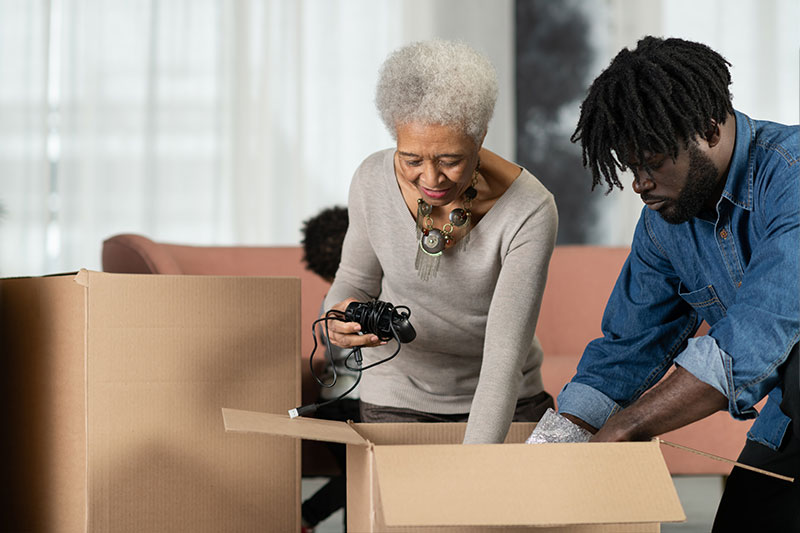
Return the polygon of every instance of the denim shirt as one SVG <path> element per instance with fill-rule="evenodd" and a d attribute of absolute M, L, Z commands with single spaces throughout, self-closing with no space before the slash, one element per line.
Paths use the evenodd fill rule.
<path fill-rule="evenodd" d="M 790 420 L 779 408 L 782 397 L 782 380 L 778 370 L 800 338 L 800 127 L 754 120 L 737 111 L 735 145 L 724 190 L 715 212 L 677 225 L 668 224 L 654 211 L 644 207 L 636 228 L 631 250 L 610 297 L 602 321 L 603 337 L 592 341 L 585 350 L 572 381 L 565 386 L 558 398 L 559 412 L 572 414 L 599 428 L 617 411 L 627 406 L 658 382 L 674 362 L 702 381 L 713 386 L 728 398 L 730 415 L 738 419 L 756 418 L 747 438 L 777 450 Z M 711 326 L 707 336 L 692 338 L 703 319 Z M 753 407 L 766 395 L 768 399 L 760 414 Z"/>

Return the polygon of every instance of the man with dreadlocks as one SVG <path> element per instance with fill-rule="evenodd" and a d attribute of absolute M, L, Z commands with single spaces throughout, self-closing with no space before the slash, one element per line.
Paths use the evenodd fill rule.
<path fill-rule="evenodd" d="M 557 397 L 560 414 L 591 432 L 595 441 L 642 440 L 681 427 L 725 408 L 737 419 L 755 419 L 738 461 L 795 478 L 792 483 L 734 467 L 717 512 L 714 531 L 800 531 L 800 416 L 798 342 L 800 331 L 800 127 L 754 120 L 731 107 L 729 62 L 705 45 L 684 40 L 644 37 L 633 51 L 624 48 L 590 86 L 573 139 L 582 143 L 584 165 L 592 169 L 593 187 L 604 181 L 609 191 L 621 185 L 616 171 L 630 169 L 634 176 L 632 187 L 644 203 L 628 257 L 605 310 L 601 337 L 588 344 L 573 378 Z M 707 335 L 692 338 L 703 319 L 711 326 Z M 753 406 L 766 396 L 768 401 L 759 414 Z M 676 370 L 658 383 L 674 362 Z"/>

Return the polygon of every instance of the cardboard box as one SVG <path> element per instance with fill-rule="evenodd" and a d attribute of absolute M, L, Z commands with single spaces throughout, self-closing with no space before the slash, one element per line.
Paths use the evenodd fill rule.
<path fill-rule="evenodd" d="M 353 424 L 240 410 L 222 409 L 226 431 L 264 434 L 247 438 L 277 435 L 347 444 L 348 532 L 488 531 L 528 529 L 539 532 L 659 532 L 661 522 L 685 521 L 685 517 L 657 441 L 643 442 L 528 445 L 523 443 L 535 424 L 513 424 L 504 445 L 461 445 L 466 424 Z"/>
<path fill-rule="evenodd" d="M 127 275 L 82 271 L 75 275 L 0 280 L 0 398 L 5 413 L 2 446 L 4 464 L 0 497 L 0 531 L 145 532 L 295 531 L 299 516 L 299 444 L 294 441 L 273 436 L 262 440 L 232 439 L 223 429 L 219 408 L 227 404 L 267 412 L 283 412 L 299 403 L 300 360 L 299 356 L 300 282 L 293 278 Z"/>

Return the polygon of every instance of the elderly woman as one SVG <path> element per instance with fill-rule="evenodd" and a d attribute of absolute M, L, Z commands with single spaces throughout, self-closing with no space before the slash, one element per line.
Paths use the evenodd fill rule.
<path fill-rule="evenodd" d="M 364 372 L 360 388 L 362 422 L 468 421 L 464 443 L 502 443 L 512 420 L 537 420 L 554 401 L 543 389 L 540 369 L 543 353 L 534 333 L 557 229 L 557 214 L 553 197 L 532 174 L 482 147 L 497 95 L 496 73 L 489 61 L 464 44 L 437 40 L 412 44 L 395 51 L 382 65 L 375 100 L 383 121 L 396 140 L 396 147 L 372 154 L 357 169 L 349 190 L 349 223 L 339 268 L 324 305 L 343 311 L 350 302 L 377 299 L 410 307 L 417 337 L 394 358 Z M 372 347 L 363 351 L 364 367 L 389 356 L 395 349 L 371 334 L 361 335 L 358 322 L 330 322 L 330 341 L 341 347 Z"/>

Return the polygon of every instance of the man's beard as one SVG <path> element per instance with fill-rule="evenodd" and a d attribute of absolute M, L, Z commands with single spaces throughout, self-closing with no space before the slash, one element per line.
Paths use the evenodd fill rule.
<path fill-rule="evenodd" d="M 718 183 L 718 171 L 711 159 L 699 150 L 695 144 L 690 143 L 688 148 L 689 158 L 689 165 L 686 183 L 676 200 L 667 200 L 662 208 L 658 212 L 665 221 L 671 224 L 680 224 L 688 221 L 699 214 L 712 196 L 716 191 Z"/>

